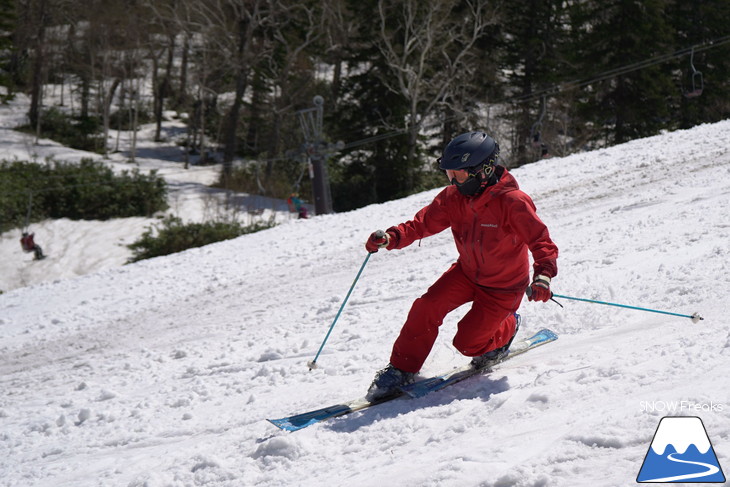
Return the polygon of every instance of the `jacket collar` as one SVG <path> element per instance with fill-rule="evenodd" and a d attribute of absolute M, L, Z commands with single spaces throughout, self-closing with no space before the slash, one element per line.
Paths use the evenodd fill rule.
<path fill-rule="evenodd" d="M 509 172 L 506 167 L 499 165 L 496 166 L 495 174 L 497 174 L 499 181 L 495 184 L 486 188 L 480 195 L 475 198 L 475 201 L 488 200 L 514 190 L 518 190 L 519 186 L 516 180 Z"/>

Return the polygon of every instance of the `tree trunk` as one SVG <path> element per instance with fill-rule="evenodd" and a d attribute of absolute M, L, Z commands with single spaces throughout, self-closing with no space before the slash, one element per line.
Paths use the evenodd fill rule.
<path fill-rule="evenodd" d="M 187 89 L 187 78 L 190 42 L 189 36 L 185 34 L 182 52 L 180 71 L 180 79 L 177 98 L 177 102 L 178 106 L 187 106 L 188 102 Z"/>
<path fill-rule="evenodd" d="M 81 97 L 80 118 L 86 118 L 89 116 L 90 94 L 90 80 L 87 73 L 85 71 L 81 78 Z"/>
<path fill-rule="evenodd" d="M 223 175 L 226 180 L 230 176 L 232 168 L 232 162 L 236 152 L 237 146 L 237 131 L 239 116 L 243 99 L 247 85 L 249 67 L 245 59 L 245 52 L 248 46 L 249 24 L 248 20 L 240 20 L 238 24 L 238 37 L 237 56 L 238 65 L 236 71 L 235 98 L 226 118 L 226 122 L 224 138 L 223 171 Z"/>
<path fill-rule="evenodd" d="M 30 125 L 37 128 L 40 120 L 40 108 L 41 104 L 44 61 L 45 33 L 45 27 L 47 15 L 47 4 L 46 0 L 39 0 L 38 5 L 36 30 L 35 56 L 33 64 L 32 82 L 31 89 L 31 100 L 29 112 Z"/>
<path fill-rule="evenodd" d="M 155 127 L 154 142 L 160 142 L 161 138 L 161 128 L 163 104 L 162 100 L 163 92 L 162 82 L 160 82 L 158 73 L 159 69 L 159 62 L 156 54 L 154 52 L 152 62 L 152 74 L 153 108 L 153 112 L 155 120 Z"/>
<path fill-rule="evenodd" d="M 107 93 L 103 94 L 102 118 L 103 120 L 103 152 L 106 156 L 108 152 L 108 146 L 107 142 L 109 133 L 111 105 L 113 101 L 115 93 L 121 82 L 121 78 L 116 78 L 113 82 Z M 103 89 L 103 81 L 100 85 L 100 89 Z"/>
<path fill-rule="evenodd" d="M 247 73 L 239 69 L 236 81 L 235 97 L 233 103 L 228 112 L 226 119 L 224 138 L 223 174 L 226 179 L 230 176 L 232 169 L 232 162 L 235 156 L 237 149 L 237 134 L 238 122 L 242 105 L 243 96 L 245 92 L 247 84 Z"/>

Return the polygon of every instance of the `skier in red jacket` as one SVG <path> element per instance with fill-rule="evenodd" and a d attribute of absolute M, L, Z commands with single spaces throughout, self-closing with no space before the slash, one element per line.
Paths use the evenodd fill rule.
<path fill-rule="evenodd" d="M 34 252 L 34 260 L 41 260 L 45 258 L 42 249 L 34 240 L 34 233 L 28 233 L 24 231 L 20 240 L 23 251 L 27 253 Z"/>
<path fill-rule="evenodd" d="M 474 367 L 483 367 L 504 358 L 519 326 L 519 317 L 516 313 L 527 287 L 530 300 L 546 302 L 551 298 L 550 281 L 557 273 L 558 248 L 551 239 L 546 225 L 537 216 L 534 203 L 528 195 L 520 190 L 515 179 L 504 166 L 498 164 L 499 147 L 493 138 L 482 132 L 469 132 L 454 138 L 445 148 L 438 162 L 451 184 L 439 193 L 432 202 L 417 213 L 414 219 L 389 228 L 386 232 L 379 231 L 372 233 L 365 244 L 368 251 L 401 249 L 420 239 L 451 228 L 459 255 L 458 259 L 413 305 L 393 347 L 389 365 L 377 373 L 367 395 L 368 399 L 375 400 L 391 395 L 400 387 L 413 381 L 429 354 L 438 334 L 439 327 L 448 313 L 468 302 L 472 303 L 470 311 L 459 321 L 453 344 L 459 352 L 472 358 Z M 528 248 L 533 258 L 533 277 L 530 281 Z"/>

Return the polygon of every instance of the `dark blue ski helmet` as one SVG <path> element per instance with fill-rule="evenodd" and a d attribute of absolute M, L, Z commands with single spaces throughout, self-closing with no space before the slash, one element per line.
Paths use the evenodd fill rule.
<path fill-rule="evenodd" d="M 485 164 L 488 165 L 493 165 L 496 161 L 499 151 L 499 147 L 493 138 L 483 132 L 474 131 L 462 134 L 453 139 L 445 148 L 442 156 L 439 161 L 439 168 L 443 170 L 450 170 L 471 168 Z"/>

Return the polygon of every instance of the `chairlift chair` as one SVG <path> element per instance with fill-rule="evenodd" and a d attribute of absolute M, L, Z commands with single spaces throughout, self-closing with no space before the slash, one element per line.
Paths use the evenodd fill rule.
<path fill-rule="evenodd" d="M 694 49 L 692 49 L 690 60 L 690 66 L 692 70 L 691 79 L 691 90 L 683 92 L 686 98 L 693 98 L 697 97 L 701 95 L 703 91 L 704 84 L 702 72 L 697 70 L 693 63 Z"/>
<path fill-rule="evenodd" d="M 691 81 L 691 85 L 692 89 L 684 93 L 684 96 L 688 98 L 693 98 L 697 97 L 701 95 L 703 91 L 703 77 L 702 72 L 696 71 L 692 74 Z"/>
<path fill-rule="evenodd" d="M 530 132 L 530 136 L 531 142 L 534 147 L 540 147 L 544 145 L 541 138 L 542 122 L 544 118 L 546 111 L 546 97 L 543 95 L 541 102 L 541 111 L 538 119 L 532 126 Z"/>

